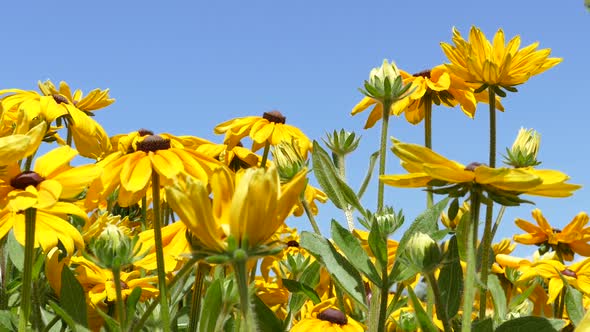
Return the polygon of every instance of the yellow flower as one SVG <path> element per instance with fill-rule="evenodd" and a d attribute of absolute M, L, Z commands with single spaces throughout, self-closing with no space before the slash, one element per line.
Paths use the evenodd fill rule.
<path fill-rule="evenodd" d="M 224 252 L 228 246 L 226 240 L 229 235 L 234 237 L 240 247 L 246 237 L 250 248 L 266 243 L 282 224 L 296 203 L 306 183 L 305 170 L 284 186 L 280 186 L 277 169 L 273 165 L 267 169 L 259 168 L 249 168 L 238 174 L 235 180 L 229 170 L 224 167 L 220 167 L 213 171 L 210 180 L 210 184 L 213 194 L 213 200 L 209 199 L 209 192 L 205 184 L 201 181 L 187 178 L 186 183 L 178 182 L 175 186 L 166 188 L 166 194 L 170 205 L 201 244 L 203 249 L 215 252 Z"/>
<path fill-rule="evenodd" d="M 261 277 L 257 277 L 255 281 L 256 296 L 260 298 L 265 304 L 270 309 L 276 314 L 279 319 L 285 319 L 287 312 L 287 305 L 289 301 L 290 293 L 281 283 L 277 282 L 278 278 L 274 278 L 270 281 L 267 281 Z"/>
<path fill-rule="evenodd" d="M 539 43 L 534 43 L 519 50 L 521 40 L 517 35 L 506 44 L 503 30 L 499 29 L 495 35 L 492 43 L 488 41 L 482 31 L 472 26 L 468 41 L 464 40 L 458 30 L 453 27 L 453 40 L 454 46 L 446 43 L 441 43 L 441 47 L 451 63 L 446 66 L 454 73 L 465 81 L 470 83 L 476 89 L 482 86 L 490 86 L 503 87 L 512 92 L 514 86 L 526 82 L 531 76 L 539 74 L 561 62 L 561 58 L 548 58 L 551 49 L 536 50 Z"/>
<path fill-rule="evenodd" d="M 462 205 L 457 212 L 456 217 L 452 220 L 450 220 L 450 219 L 446 212 L 442 212 L 441 214 L 441 218 L 440 218 L 442 223 L 447 229 L 451 230 L 455 230 L 456 228 L 459 224 L 464 214 L 469 211 L 470 207 L 469 203 L 468 201 L 464 201 Z"/>
<path fill-rule="evenodd" d="M 520 276 L 519 280 L 523 281 L 532 279 L 537 276 L 540 276 L 545 279 L 548 279 L 548 298 L 547 303 L 553 303 L 565 285 L 562 280 L 560 274 L 565 278 L 569 285 L 579 290 L 585 294 L 590 296 L 590 258 L 570 265 L 569 267 L 558 261 L 554 260 L 545 260 L 535 263 L 524 273 Z"/>
<path fill-rule="evenodd" d="M 210 142 L 208 142 L 197 146 L 196 151 L 208 156 L 216 159 L 222 162 L 231 168 L 235 170 L 248 167 L 257 166 L 260 160 L 260 157 L 247 148 L 243 147 L 240 142 L 231 149 L 227 144 L 217 144 Z"/>
<path fill-rule="evenodd" d="M 564 259 L 572 261 L 573 257 L 572 251 L 586 257 L 590 256 L 590 227 L 585 227 L 589 221 L 589 217 L 585 212 L 581 212 L 567 225 L 562 229 L 556 229 L 551 226 L 542 214 L 541 210 L 536 209 L 531 213 L 538 225 L 537 226 L 525 220 L 518 218 L 515 222 L 518 227 L 527 232 L 527 234 L 515 235 L 513 240 L 519 243 L 530 245 L 546 245 L 545 251 L 550 248 L 560 253 Z"/>
<path fill-rule="evenodd" d="M 233 119 L 217 125 L 214 130 L 216 134 L 225 134 L 224 144 L 228 144 L 228 149 L 232 149 L 244 137 L 249 136 L 253 141 L 252 151 L 256 151 L 265 146 L 267 142 L 273 146 L 277 145 L 282 141 L 290 142 L 294 139 L 298 140 L 301 150 L 301 154 L 305 156 L 312 146 L 311 140 L 298 128 L 285 123 L 286 119 L 279 111 L 272 111 L 270 112 L 265 112 L 262 117 L 254 116 Z"/>
<path fill-rule="evenodd" d="M 28 131 L 26 134 L 16 134 L 3 137 L 0 137 L 0 166 L 16 162 L 29 156 L 36 152 L 44 136 L 47 129 L 46 123 L 42 122 Z"/>
<path fill-rule="evenodd" d="M 191 251 L 191 246 L 186 237 L 187 227 L 183 222 L 178 221 L 161 228 L 165 271 L 170 272 L 177 270 L 184 262 L 183 255 L 188 255 Z M 154 236 L 154 229 L 144 231 L 139 234 L 139 240 L 136 246 L 140 246 L 139 253 L 147 253 L 144 257 L 134 263 L 134 266 L 150 271 L 156 270 L 157 266 Z"/>
<path fill-rule="evenodd" d="M 386 184 L 398 187 L 414 188 L 425 187 L 430 185 L 437 186 L 451 184 L 466 184 L 477 183 L 490 190 L 517 193 L 527 193 L 542 196 L 557 197 L 567 191 L 569 194 L 580 186 L 564 183 L 568 176 L 558 171 L 546 170 L 499 168 L 491 168 L 479 163 L 472 163 L 466 166 L 455 161 L 450 160 L 425 147 L 414 144 L 395 142 L 392 150 L 401 160 L 401 165 L 410 173 L 398 175 L 383 175 L 379 179 Z"/>
<path fill-rule="evenodd" d="M 209 175 L 213 169 L 222 165 L 217 161 L 192 150 L 184 148 L 179 143 L 147 131 L 139 131 L 129 134 L 132 143 L 128 145 L 132 152 L 126 153 L 120 150 L 109 155 L 97 164 L 104 168 L 103 176 L 92 184 L 87 197 L 86 207 L 94 207 L 103 199 L 112 193 L 119 186 L 118 200 L 119 206 L 126 207 L 136 203 L 144 197 L 151 184 L 152 171 L 159 174 L 162 186 L 169 184 L 179 175 L 188 175 L 207 183 Z M 122 139 L 117 140 L 120 144 Z"/>
<path fill-rule="evenodd" d="M 290 332 L 360 332 L 365 330 L 363 326 L 358 322 L 338 309 L 333 299 L 328 299 L 330 300 L 323 301 L 313 307 L 313 309 L 301 320 L 291 328 Z"/>

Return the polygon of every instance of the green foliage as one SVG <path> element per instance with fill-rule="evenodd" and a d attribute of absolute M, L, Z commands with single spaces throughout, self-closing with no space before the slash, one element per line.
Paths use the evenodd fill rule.
<path fill-rule="evenodd" d="M 461 301 L 461 294 L 463 286 L 463 272 L 461 267 L 456 236 L 452 236 L 450 240 L 449 239 L 448 249 L 446 253 L 445 262 L 441 268 L 437 282 L 441 293 L 442 308 L 436 307 L 438 317 L 443 317 L 442 313 L 438 313 L 439 310 L 445 310 L 448 318 L 451 319 L 458 313 Z"/>
<path fill-rule="evenodd" d="M 85 291 L 72 272 L 67 266 L 62 269 L 61 278 L 60 305 L 63 309 L 76 323 L 84 326 L 88 326 L 88 323 L 86 310 Z M 85 308 L 82 311 L 81 308 Z"/>

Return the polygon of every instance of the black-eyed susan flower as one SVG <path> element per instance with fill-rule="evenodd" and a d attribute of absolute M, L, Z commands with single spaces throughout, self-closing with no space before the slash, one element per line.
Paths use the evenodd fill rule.
<path fill-rule="evenodd" d="M 161 228 L 162 236 L 162 242 L 164 257 L 165 271 L 168 273 L 177 270 L 184 262 L 191 251 L 191 247 L 190 243 L 187 239 L 187 226 L 182 222 L 178 221 Z M 137 249 L 141 252 L 145 252 L 145 256 L 134 263 L 134 266 L 150 271 L 156 270 L 157 266 L 157 262 L 155 249 L 154 230 L 150 229 L 139 233 L 139 240 L 137 244 Z"/>
<path fill-rule="evenodd" d="M 24 134 L 14 134 L 2 137 L 0 137 L 0 165 L 7 165 L 23 159 L 31 155 L 36 152 L 45 134 L 47 127 L 45 122 L 42 122 L 34 127 Z"/>
<path fill-rule="evenodd" d="M 244 147 L 240 142 L 231 149 L 227 144 L 216 144 L 211 142 L 207 142 L 200 145 L 196 148 L 196 151 L 208 156 L 216 159 L 230 167 L 231 169 L 236 171 L 242 168 L 246 168 L 259 165 L 260 157 L 249 149 Z"/>
<path fill-rule="evenodd" d="M 551 50 L 547 49 L 537 50 L 538 42 L 519 49 L 521 41 L 519 36 L 515 36 L 506 44 L 503 30 L 499 29 L 496 33 L 492 42 L 488 41 L 482 31 L 478 28 L 472 26 L 468 41 L 464 40 L 457 29 L 453 28 L 453 45 L 441 42 L 441 46 L 451 63 L 447 65 L 449 70 L 470 84 L 476 89 L 486 88 L 487 86 L 504 88 L 510 91 L 515 91 L 514 86 L 524 83 L 532 76 L 539 74 L 563 61 L 559 58 L 549 58 Z"/>
<path fill-rule="evenodd" d="M 303 171 L 285 185 L 281 186 L 276 168 L 272 166 L 267 169 L 259 168 L 250 168 L 242 171 L 235 178 L 227 168 L 221 167 L 214 170 L 209 183 L 213 193 L 213 197 L 211 201 L 206 184 L 197 179 L 187 178 L 185 182 L 177 182 L 175 186 L 166 188 L 166 194 L 170 205 L 200 244 L 203 250 L 211 252 L 224 253 L 228 247 L 227 239 L 231 235 L 240 247 L 247 242 L 249 249 L 266 243 L 283 223 L 297 201 L 306 184 L 305 171 Z"/>
<path fill-rule="evenodd" d="M 281 141 L 285 141 L 289 142 L 293 139 L 298 139 L 301 152 L 304 156 L 311 149 L 312 145 L 309 139 L 299 128 L 286 124 L 286 117 L 278 111 L 265 112 L 262 117 L 258 116 L 252 116 L 233 119 L 217 125 L 214 130 L 216 134 L 225 134 L 224 144 L 227 144 L 229 150 L 238 144 L 244 137 L 248 136 L 253 140 L 252 150 L 254 152 L 266 146 L 267 143 L 273 146 L 278 145 Z"/>
<path fill-rule="evenodd" d="M 575 216 L 573 220 L 562 229 L 558 229 L 551 226 L 543 215 L 540 209 L 536 209 L 532 211 L 532 215 L 537 224 L 537 226 L 523 219 L 519 218 L 515 220 L 516 225 L 527 233 L 514 236 L 514 241 L 522 244 L 531 245 L 537 245 L 541 247 L 541 254 L 550 250 L 556 251 L 563 259 L 571 261 L 574 253 L 587 257 L 590 256 L 590 227 L 586 227 L 589 221 L 589 216 L 584 211 Z"/>
<path fill-rule="evenodd" d="M 335 305 L 333 299 L 329 300 L 323 301 L 313 307 L 311 311 L 306 314 L 308 315 L 298 322 L 291 328 L 290 332 L 359 332 L 365 330 L 363 326 L 358 322 L 338 309 Z"/>

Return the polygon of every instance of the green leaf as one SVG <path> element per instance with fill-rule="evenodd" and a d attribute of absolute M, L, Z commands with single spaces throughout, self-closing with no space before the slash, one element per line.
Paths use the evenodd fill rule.
<path fill-rule="evenodd" d="M 14 236 L 13 231 L 10 231 L 7 238 L 6 247 L 8 251 L 8 255 L 10 259 L 13 264 L 19 271 L 23 272 L 24 256 L 24 247 L 18 242 Z"/>
<path fill-rule="evenodd" d="M 456 236 L 452 236 L 449 242 L 446 258 L 447 263 L 442 266 L 437 282 L 440 290 L 441 300 L 444 308 L 440 309 L 446 309 L 447 317 L 451 320 L 458 312 L 462 297 L 457 295 L 462 293 L 461 292 L 463 288 L 463 273 L 460 261 Z M 437 313 L 439 317 L 444 317 L 438 313 L 439 308 L 437 307 Z"/>
<path fill-rule="evenodd" d="M 91 330 L 89 330 L 85 327 L 81 325 L 76 323 L 75 319 L 66 312 L 59 304 L 55 302 L 50 300 L 49 303 L 50 306 L 58 316 L 62 318 L 66 324 L 70 327 L 73 332 L 88 332 Z M 86 311 L 86 307 L 80 307 L 84 309 L 81 311 Z"/>
<path fill-rule="evenodd" d="M 17 326 L 17 320 L 13 313 L 12 313 L 8 310 L 0 310 L 0 331 L 5 332 L 15 331 Z"/>
<path fill-rule="evenodd" d="M 341 288 L 347 292 L 349 296 L 359 304 L 366 310 L 366 297 L 364 283 L 360 274 L 349 261 L 340 254 L 328 240 L 314 233 L 306 232 L 302 232 L 301 237 L 301 246 L 307 250 L 319 261 L 323 264 Z"/>
<path fill-rule="evenodd" d="M 433 234 L 438 231 L 438 221 L 442 212 L 448 203 L 450 198 L 448 196 L 419 215 L 406 231 L 399 242 L 398 248 L 397 256 L 400 257 L 400 255 L 403 251 L 407 243 L 413 234 L 420 232 L 429 235 Z M 404 271 L 406 267 L 402 268 L 400 260 L 396 260 L 390 278 L 393 282 L 405 280 L 400 278 L 409 274 L 408 271 Z"/>
<path fill-rule="evenodd" d="M 412 288 L 408 286 L 407 290 L 411 300 L 419 324 L 423 331 L 430 332 L 439 332 L 438 328 L 434 324 L 429 316 L 425 311 L 421 304 L 421 302 L 416 296 Z"/>
<path fill-rule="evenodd" d="M 372 176 L 375 167 L 377 159 L 378 161 L 379 151 L 375 151 L 369 158 L 369 165 L 367 169 L 367 172 L 362 183 L 358 192 L 357 196 L 360 200 L 364 194 Z"/>
<path fill-rule="evenodd" d="M 568 286 L 566 293 L 565 304 L 566 302 L 566 310 L 571 321 L 576 326 L 581 322 L 584 316 L 583 295 L 580 291 L 570 286 Z"/>
<path fill-rule="evenodd" d="M 493 322 L 491 318 L 485 318 L 487 319 L 477 321 L 472 323 L 472 331 L 475 332 L 493 332 Z"/>
<path fill-rule="evenodd" d="M 388 255 L 387 238 L 382 233 L 380 224 L 378 222 L 374 221 L 371 226 L 371 229 L 368 238 L 368 244 L 380 267 L 387 267 L 388 261 Z"/>
<path fill-rule="evenodd" d="M 539 332 L 556 332 L 563 328 L 566 323 L 562 320 L 551 320 L 541 317 L 529 316 L 527 317 L 522 317 L 507 321 L 502 324 L 498 326 L 495 332 L 532 332 L 530 331 Z"/>
<path fill-rule="evenodd" d="M 503 289 L 497 276 L 491 273 L 488 277 L 487 287 L 491 294 L 495 310 L 494 313 L 495 318 L 501 321 L 505 320 L 507 312 L 507 301 L 505 293 Z"/>
<path fill-rule="evenodd" d="M 513 297 L 510 301 L 509 306 L 509 310 L 511 311 L 521 304 L 529 297 L 537 286 L 538 285 L 537 281 L 534 281 L 525 291 Z"/>
<path fill-rule="evenodd" d="M 322 301 L 313 288 L 300 282 L 296 280 L 288 279 L 282 279 L 283 284 L 287 290 L 292 293 L 303 293 L 309 297 L 315 305 Z"/>
<path fill-rule="evenodd" d="M 85 291 L 72 272 L 68 267 L 63 267 L 61 275 L 60 305 L 76 322 L 84 326 L 88 326 L 87 314 L 86 309 Z M 82 311 L 81 308 L 85 308 Z"/>
<path fill-rule="evenodd" d="M 466 241 L 468 241 L 471 239 L 466 239 L 467 235 L 467 227 L 472 221 L 471 213 L 467 210 L 462 216 L 455 230 L 458 241 L 458 249 L 459 257 L 464 261 L 466 261 L 466 251 L 467 245 Z"/>
<path fill-rule="evenodd" d="M 316 261 L 311 264 L 303 271 L 299 280 L 300 283 L 313 287 L 317 286 L 319 279 L 321 265 Z M 299 293 L 294 293 L 289 302 L 289 313 L 297 313 L 301 308 L 307 299 L 308 298 L 305 294 Z"/>
<path fill-rule="evenodd" d="M 328 153 L 323 149 L 317 141 L 313 141 L 313 147 L 312 158 L 314 175 L 323 190 L 336 207 L 343 210 L 349 205 L 350 205 L 364 214 L 364 210 L 357 196 L 339 175 Z"/>
<path fill-rule="evenodd" d="M 104 319 L 109 331 L 120 331 L 121 329 L 119 322 L 117 321 L 106 313 L 99 307 L 96 307 L 96 312 Z"/>
<path fill-rule="evenodd" d="M 258 327 L 260 331 L 275 331 L 279 332 L 284 330 L 283 326 L 283 322 L 278 318 L 276 316 L 273 311 L 266 306 L 266 305 L 258 296 L 254 295 L 252 298 L 252 302 L 254 306 L 254 311 L 256 315 L 256 320 Z"/>
<path fill-rule="evenodd" d="M 366 252 L 361 245 L 358 239 L 351 234 L 348 230 L 344 228 L 336 221 L 332 218 L 331 231 L 332 239 L 356 269 L 362 272 L 375 284 L 380 284 L 381 279 L 375 267 Z"/>
<path fill-rule="evenodd" d="M 202 332 L 215 331 L 217 320 L 221 313 L 223 307 L 222 290 L 222 279 L 215 279 L 207 289 L 203 303 L 200 322 L 199 323 L 199 331 Z"/>
<path fill-rule="evenodd" d="M 127 312 L 126 316 L 127 322 L 132 322 L 135 316 L 137 303 L 139 302 L 141 295 L 141 291 L 142 291 L 140 287 L 135 287 L 127 298 L 126 301 L 126 308 Z"/>
<path fill-rule="evenodd" d="M 459 209 L 459 202 L 458 198 L 454 198 L 449 206 L 447 215 L 448 215 L 449 220 L 451 220 L 451 221 L 455 219 L 458 213 Z"/>

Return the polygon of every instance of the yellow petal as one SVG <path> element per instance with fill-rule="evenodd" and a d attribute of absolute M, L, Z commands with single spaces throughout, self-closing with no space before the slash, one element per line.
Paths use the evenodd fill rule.
<path fill-rule="evenodd" d="M 66 145 L 54 149 L 42 156 L 38 158 L 35 163 L 34 170 L 36 172 L 40 175 L 45 178 L 51 178 L 69 167 L 69 163 L 78 153 L 76 150 Z"/>
<path fill-rule="evenodd" d="M 82 192 L 93 181 L 102 174 L 102 168 L 99 167 L 93 164 L 89 164 L 72 168 L 66 171 L 59 173 L 51 179 L 58 182 L 62 185 L 62 192 L 61 197 L 66 199 L 70 198 L 74 198 Z"/>
<path fill-rule="evenodd" d="M 410 173 L 412 174 L 396 175 L 383 175 L 379 177 L 380 181 L 388 185 L 396 187 L 407 188 L 415 188 L 426 187 L 428 183 L 432 180 L 432 177 L 424 173 Z"/>
<path fill-rule="evenodd" d="M 454 167 L 449 167 L 444 165 L 432 164 L 424 164 L 423 167 L 424 172 L 430 176 L 435 179 L 441 180 L 453 183 L 462 183 L 467 182 L 474 181 L 476 176 L 475 176 L 474 172 L 468 171 Z"/>
<path fill-rule="evenodd" d="M 149 157 L 154 168 L 156 172 L 169 180 L 173 179 L 175 176 L 183 170 L 183 165 L 182 161 L 173 151 L 167 150 L 159 150 L 154 153 L 150 153 Z"/>
<path fill-rule="evenodd" d="M 142 151 L 138 151 L 126 156 L 126 160 L 122 168 L 120 176 L 121 178 L 121 185 L 130 192 L 136 192 L 142 190 L 147 187 L 148 184 L 152 175 L 152 165 L 150 159 L 146 153 Z"/>

